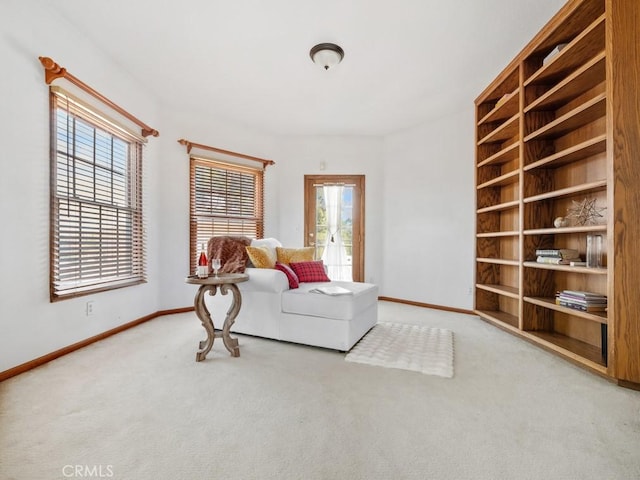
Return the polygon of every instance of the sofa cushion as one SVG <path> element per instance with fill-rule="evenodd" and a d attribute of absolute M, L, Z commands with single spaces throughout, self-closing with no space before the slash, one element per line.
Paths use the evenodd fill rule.
<path fill-rule="evenodd" d="M 299 287 L 299 280 L 295 272 L 287 265 L 277 262 L 275 263 L 275 269 L 283 272 L 287 277 L 289 284 L 289 289 L 294 289 Z"/>
<path fill-rule="evenodd" d="M 274 238 L 262 238 L 260 239 L 253 239 L 252 238 L 250 246 L 267 246 L 274 249 L 274 251 L 276 247 L 281 247 L 282 245 L 279 240 L 278 240 Z"/>
<path fill-rule="evenodd" d="M 352 295 L 333 296 L 309 291 L 321 285 L 327 286 L 327 283 L 312 283 L 300 284 L 300 288 L 293 290 L 288 290 L 282 293 L 282 312 L 341 320 L 351 320 L 358 314 L 377 302 L 378 290 L 377 285 L 366 283 L 333 281 L 329 285 L 342 287 L 353 292 Z"/>
<path fill-rule="evenodd" d="M 288 264 L 298 277 L 300 283 L 313 282 L 327 282 L 331 281 L 325 271 L 323 261 L 319 260 L 320 261 L 294 262 Z"/>
<path fill-rule="evenodd" d="M 314 259 L 315 247 L 292 248 L 288 248 L 276 247 L 277 261 L 284 264 L 288 265 L 293 262 L 298 262 L 313 261 Z"/>
<path fill-rule="evenodd" d="M 252 247 L 267 247 L 273 252 L 273 256 L 276 257 L 276 247 L 281 247 L 282 245 L 277 239 L 273 238 L 262 238 L 260 239 L 252 239 L 250 245 Z M 247 267 L 254 267 L 254 266 L 250 258 L 248 260 Z"/>
<path fill-rule="evenodd" d="M 238 286 L 242 292 L 255 292 L 267 295 L 274 293 L 280 293 L 289 289 L 289 286 L 287 276 L 281 271 L 274 269 L 260 269 L 251 267 L 247 267 L 245 271 L 249 276 L 249 280 L 238 284 Z"/>
<path fill-rule="evenodd" d="M 273 269 L 275 267 L 276 259 L 275 251 L 271 248 L 267 246 L 247 246 L 246 249 L 249 258 L 252 264 L 256 268 L 269 268 Z"/>

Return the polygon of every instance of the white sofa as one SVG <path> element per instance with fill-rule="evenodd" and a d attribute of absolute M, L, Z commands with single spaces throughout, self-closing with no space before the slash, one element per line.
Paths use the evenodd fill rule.
<path fill-rule="evenodd" d="M 345 282 L 333 281 L 329 283 L 301 283 L 298 289 L 290 289 L 286 275 L 279 270 L 262 268 L 247 268 L 245 272 L 249 275 L 249 280 L 238 285 L 242 295 L 242 306 L 231 331 L 239 333 L 344 351 L 349 351 L 377 322 L 377 305 L 378 289 L 377 285 L 367 283 Z M 214 297 L 208 297 L 206 301 L 216 328 L 221 328 L 231 301 L 219 292 Z M 353 295 L 332 296 L 308 291 L 321 285 L 330 285 L 341 286 L 353 292 Z"/>

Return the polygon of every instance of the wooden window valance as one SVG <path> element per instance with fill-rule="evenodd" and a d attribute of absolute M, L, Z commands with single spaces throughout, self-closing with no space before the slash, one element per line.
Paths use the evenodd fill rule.
<path fill-rule="evenodd" d="M 142 128 L 142 137 L 152 136 L 156 137 L 159 136 L 159 132 L 144 123 L 118 105 L 101 94 L 71 74 L 64 68 L 59 65 L 49 57 L 44 57 L 40 56 L 39 59 L 45 70 L 45 81 L 48 85 L 55 80 L 59 78 L 63 78 L 67 80 L 126 118 Z"/>
<path fill-rule="evenodd" d="M 266 168 L 267 166 L 276 164 L 273 160 L 265 159 L 222 149 L 219 148 L 191 142 L 185 139 L 179 139 L 178 142 L 182 145 L 186 146 L 187 153 L 191 153 L 191 149 L 195 148 L 203 150 L 211 151 L 222 154 L 244 159 L 259 162 Z"/>

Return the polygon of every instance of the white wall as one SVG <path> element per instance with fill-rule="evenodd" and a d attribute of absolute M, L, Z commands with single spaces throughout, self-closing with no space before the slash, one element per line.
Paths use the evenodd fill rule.
<path fill-rule="evenodd" d="M 279 239 L 285 246 L 299 247 L 304 244 L 304 174 L 350 174 L 365 175 L 365 281 L 378 283 L 382 277 L 381 264 L 382 249 L 381 234 L 384 227 L 382 213 L 382 139 L 375 137 L 308 136 L 280 138 L 278 147 L 277 164 L 279 219 Z M 321 161 L 325 163 L 325 170 L 320 170 Z"/>
<path fill-rule="evenodd" d="M 471 102 L 468 109 L 387 137 L 384 142 L 383 207 L 384 222 L 382 295 L 412 301 L 468 309 L 473 308 L 470 290 L 474 276 L 474 170 L 473 129 L 474 117 L 473 106 Z"/>
<path fill-rule="evenodd" d="M 0 143 L 2 147 L 2 173 L 0 177 L 0 214 L 3 222 L 0 249 L 0 372 L 158 310 L 158 269 L 151 261 L 148 270 L 149 282 L 142 285 L 54 303 L 49 302 L 49 101 L 43 70 L 37 56 L 49 56 L 76 76 L 126 108 L 151 126 L 159 129 L 156 102 L 112 61 L 100 53 L 43 2 L 36 8 L 31 4 L 17 0 L 3 0 L 0 18 L 0 55 L 4 69 L 0 82 L 3 99 L 0 120 Z M 158 152 L 156 139 L 151 139 L 145 150 L 145 194 L 148 244 L 147 253 L 151 260 L 158 255 L 157 204 Z M 95 315 L 85 316 L 86 300 L 95 301 Z"/>

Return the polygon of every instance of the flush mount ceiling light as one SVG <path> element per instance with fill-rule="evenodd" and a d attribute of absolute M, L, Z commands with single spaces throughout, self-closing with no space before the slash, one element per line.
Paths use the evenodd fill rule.
<path fill-rule="evenodd" d="M 310 56 L 313 62 L 326 70 L 340 63 L 344 56 L 344 50 L 339 46 L 332 43 L 322 43 L 314 46 L 310 51 Z"/>

